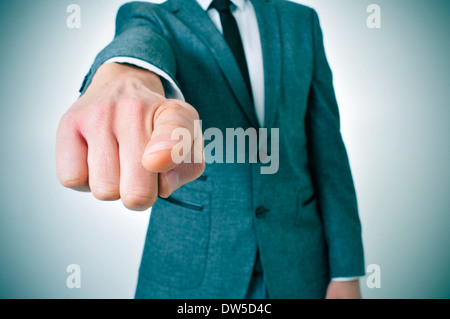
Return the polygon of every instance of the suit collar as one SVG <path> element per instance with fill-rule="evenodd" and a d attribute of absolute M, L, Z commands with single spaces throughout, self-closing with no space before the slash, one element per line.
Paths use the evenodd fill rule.
<path fill-rule="evenodd" d="M 182 8 L 187 6 L 191 6 L 195 4 L 205 11 L 207 11 L 213 0 L 168 0 L 164 2 L 163 1 L 162 6 L 163 6 L 170 11 L 174 13 L 176 13 L 182 9 Z M 254 0 L 230 0 L 235 6 L 241 9 L 245 6 L 246 3 L 250 1 L 253 3 Z M 271 0 L 256 0 L 265 2 Z"/>
<path fill-rule="evenodd" d="M 207 11 L 209 8 L 213 0 L 196 0 L 197 2 L 203 10 Z M 234 5 L 240 9 L 242 9 L 243 8 L 246 1 L 250 1 L 248 0 L 230 0 Z"/>

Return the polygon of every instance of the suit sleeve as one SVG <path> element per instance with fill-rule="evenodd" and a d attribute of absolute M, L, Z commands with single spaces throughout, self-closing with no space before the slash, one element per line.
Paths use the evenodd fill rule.
<path fill-rule="evenodd" d="M 340 123 L 338 107 L 334 91 L 332 75 L 325 53 L 322 34 L 317 14 L 313 10 L 313 26 L 314 66 L 313 76 L 308 99 L 308 105 L 305 122 L 308 144 L 308 152 L 310 168 L 317 197 L 326 240 L 328 248 L 330 278 L 363 276 L 365 274 L 363 248 L 361 234 L 361 224 L 359 218 L 355 190 L 347 154 L 340 131 Z"/>
<path fill-rule="evenodd" d="M 120 57 L 127 57 L 142 60 L 160 69 L 172 78 L 175 84 L 176 64 L 173 50 L 169 42 L 162 32 L 156 12 L 159 9 L 157 5 L 148 3 L 138 3 L 134 2 L 125 4 L 119 9 L 116 20 L 116 30 L 114 39 L 107 47 L 98 54 L 90 70 L 84 80 L 80 91 L 81 95 L 85 92 L 98 68 L 107 61 L 113 58 Z"/>

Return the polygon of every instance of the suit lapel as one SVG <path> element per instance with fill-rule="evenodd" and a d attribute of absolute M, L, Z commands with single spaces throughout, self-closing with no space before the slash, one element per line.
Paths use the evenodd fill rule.
<path fill-rule="evenodd" d="M 254 106 L 244 80 L 242 76 L 237 63 L 225 40 L 211 20 L 206 12 L 199 6 L 195 0 L 171 0 L 170 3 L 170 8 L 174 14 L 198 36 L 211 51 L 229 85 L 241 108 L 254 127 L 259 127 L 256 117 Z"/>
<path fill-rule="evenodd" d="M 251 0 L 255 10 L 259 26 L 263 55 L 265 83 L 265 121 L 264 126 L 271 129 L 275 123 L 277 113 L 277 109 L 280 102 L 281 72 L 282 66 L 281 39 L 279 18 L 275 7 L 271 0 Z M 270 129 L 268 132 L 270 136 Z"/>

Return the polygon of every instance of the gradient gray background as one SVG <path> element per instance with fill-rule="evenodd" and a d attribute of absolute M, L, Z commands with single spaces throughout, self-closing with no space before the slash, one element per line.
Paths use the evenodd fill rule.
<path fill-rule="evenodd" d="M 449 248 L 450 174 L 450 127 L 449 58 L 450 2 L 438 0 L 365 1 L 361 0 L 313 0 L 301 2 L 317 9 L 322 23 L 328 57 L 335 76 L 335 85 L 341 113 L 343 134 L 349 153 L 358 195 L 367 263 L 381 265 L 381 289 L 368 289 L 363 278 L 361 284 L 364 298 L 450 298 Z M 97 202 L 90 194 L 81 194 L 63 188 L 58 184 L 55 174 L 54 146 L 56 129 L 61 116 L 77 98 L 77 91 L 96 54 L 109 42 L 113 35 L 115 12 L 124 1 L 117 0 L 49 1 L 1 0 L 0 5 L 0 100 L 0 132 L 1 148 L 0 179 L 0 298 L 133 298 L 140 257 L 150 213 L 128 212 L 120 202 L 108 203 Z M 366 28 L 366 7 L 371 3 L 379 4 L 382 10 L 382 29 L 373 30 Z M 67 29 L 66 24 L 66 7 L 72 3 L 80 4 L 82 11 L 82 29 Z M 81 289 L 67 289 L 66 284 L 66 266 L 77 263 L 81 268 Z"/>

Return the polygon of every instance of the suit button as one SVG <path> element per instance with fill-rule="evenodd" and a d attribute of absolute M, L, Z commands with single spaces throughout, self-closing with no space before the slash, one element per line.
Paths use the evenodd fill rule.
<path fill-rule="evenodd" d="M 262 206 L 260 206 L 256 209 L 255 214 L 256 218 L 260 218 L 258 219 L 264 218 L 269 211 L 269 210 Z"/>

